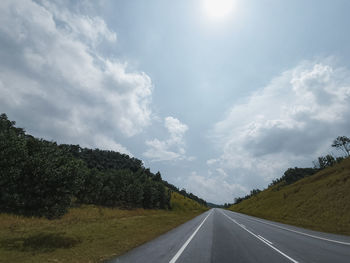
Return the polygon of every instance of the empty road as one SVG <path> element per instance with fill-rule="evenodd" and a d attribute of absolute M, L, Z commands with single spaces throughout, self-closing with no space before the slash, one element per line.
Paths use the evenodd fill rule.
<path fill-rule="evenodd" d="M 128 262 L 139 263 L 151 262 L 155 263 L 160 262 L 180 263 L 185 262 L 216 262 L 220 263 L 229 262 L 318 262 L 350 262 L 350 237 L 323 233 L 261 219 L 221 209 L 212 209 L 204 213 L 165 234 L 109 262 L 119 263 Z"/>

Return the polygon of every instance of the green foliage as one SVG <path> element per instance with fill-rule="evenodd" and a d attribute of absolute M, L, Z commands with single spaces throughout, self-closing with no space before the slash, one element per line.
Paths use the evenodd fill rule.
<path fill-rule="evenodd" d="M 76 195 L 77 201 L 78 203 L 87 204 L 95 204 L 100 196 L 103 185 L 103 173 L 99 171 L 96 169 L 89 169 L 85 175 L 81 185 Z"/>
<path fill-rule="evenodd" d="M 206 206 L 206 201 L 191 193 L 187 193 L 185 189 L 180 190 L 173 185 L 162 179 L 160 172 L 153 174 L 149 168 L 144 168 L 141 161 L 135 158 L 131 158 L 127 155 L 105 150 L 81 148 L 76 145 L 59 145 L 64 149 L 85 162 L 90 169 L 95 169 L 94 175 L 87 175 L 95 177 L 87 180 L 78 198 L 82 203 L 95 204 L 110 206 L 115 205 L 120 205 L 128 207 L 138 206 L 140 205 L 145 208 L 171 208 L 170 203 L 170 193 L 166 192 L 166 188 L 181 194 L 205 206 Z M 121 192 L 119 196 L 119 201 L 112 201 L 103 196 L 108 195 L 112 188 L 123 192 L 127 191 L 117 188 L 118 179 L 120 184 L 136 184 L 129 187 L 134 191 L 133 197 L 131 193 L 129 200 L 135 200 L 136 203 L 126 201 Z M 99 187 L 102 182 L 103 175 L 110 174 L 112 170 L 124 171 L 114 176 L 114 179 L 105 179 L 103 191 L 100 193 Z M 88 197 L 84 193 L 90 191 L 92 196 L 98 192 L 102 197 L 99 200 Z M 127 178 L 134 178 L 129 180 L 125 180 L 125 173 Z M 92 184 L 89 183 L 90 179 L 94 181 Z M 90 187 L 97 185 L 94 190 Z M 141 202 L 138 199 L 142 195 Z M 84 187 L 89 187 L 85 191 Z"/>
<path fill-rule="evenodd" d="M 171 184 L 166 181 L 163 181 L 163 182 L 166 187 L 172 191 L 180 194 L 195 201 L 204 206 L 208 206 L 206 201 L 191 193 L 187 193 L 185 189 L 182 189 L 181 191 L 175 186 Z"/>
<path fill-rule="evenodd" d="M 160 182 L 151 180 L 142 170 L 134 174 L 131 170 L 112 170 L 100 171 L 94 168 L 90 170 L 86 176 L 84 181 L 77 194 L 77 200 L 79 203 L 100 205 L 112 207 L 118 206 L 127 207 L 161 208 L 162 209 L 166 208 L 166 194 L 164 185 Z"/>
<path fill-rule="evenodd" d="M 9 211 L 18 207 L 23 201 L 19 192 L 19 183 L 22 181 L 24 169 L 28 155 L 26 147 L 26 142 L 24 132 L 14 129 L 15 122 L 8 121 L 6 114 L 2 114 L 0 117 L 0 185 L 1 189 L 0 194 L 0 211 Z"/>
<path fill-rule="evenodd" d="M 173 211 L 176 212 L 184 212 L 197 210 L 202 211 L 204 211 L 208 209 L 207 206 L 205 206 L 176 192 L 173 192 L 171 195 L 171 206 Z"/>
<path fill-rule="evenodd" d="M 14 123 L 8 121 L 6 115 L 1 115 L 0 138 L 0 184 L 1 188 L 0 201 L 0 211 L 5 212 L 13 212 L 30 216 L 44 216 L 48 218 L 56 218 L 62 216 L 67 210 L 71 203 L 71 199 L 76 192 L 81 183 L 84 164 L 80 161 L 72 159 L 57 147 L 55 143 L 39 140 L 31 136 L 25 136 L 24 131 L 14 127 Z"/>
<path fill-rule="evenodd" d="M 280 187 L 283 182 L 272 186 L 253 197 L 238 204 L 231 206 L 231 210 L 267 219 L 314 229 L 316 230 L 350 235 L 350 169 L 350 158 L 346 158 L 342 162 L 338 163 L 333 166 L 319 171 L 311 176 L 308 176 L 291 184 Z M 278 191 L 274 190 L 279 187 Z"/>
<path fill-rule="evenodd" d="M 110 170 L 114 169 L 115 170 L 119 170 L 128 169 L 134 172 L 138 171 L 141 168 L 143 168 L 142 161 L 138 159 L 134 158 L 130 158 L 128 155 L 117 152 L 97 149 L 80 148 L 79 145 L 62 145 L 59 147 L 64 147 L 74 154 L 74 156 L 83 160 L 87 164 L 88 168 L 95 168 L 101 171 Z"/>
<path fill-rule="evenodd" d="M 283 176 L 279 178 L 275 179 L 270 183 L 268 187 L 271 188 L 276 185 L 278 186 L 273 188 L 273 191 L 279 191 L 283 187 L 296 182 L 304 178 L 312 175 L 316 173 L 321 170 L 331 167 L 345 159 L 342 157 L 338 157 L 336 158 L 329 154 L 325 155 L 327 156 L 322 156 L 318 157 L 317 161 L 314 161 L 314 168 L 299 168 L 297 167 L 293 168 L 289 168 L 285 171 Z M 349 157 L 350 145 L 350 139 L 344 136 L 338 136 L 333 142 L 332 147 L 343 150 Z M 245 200 L 246 200 L 256 195 L 261 191 L 258 189 L 253 189 L 249 194 L 243 197 L 238 197 L 234 199 L 234 204 L 238 204 Z"/>
<path fill-rule="evenodd" d="M 244 200 L 248 199 L 256 195 L 262 191 L 258 189 L 254 189 L 249 192 L 251 193 L 243 197 L 239 197 L 234 199 L 234 204 L 237 204 L 243 201 Z M 225 207 L 229 206 L 229 204 L 225 204 Z"/>
<path fill-rule="evenodd" d="M 92 204 L 113 207 L 136 207 L 170 209 L 171 190 L 177 188 L 163 180 L 160 173 L 153 174 L 150 170 L 143 167 L 142 161 L 117 152 L 83 148 L 78 145 L 58 145 L 54 142 L 50 142 L 25 134 L 23 129 L 15 127 L 15 122 L 10 122 L 5 114 L 0 114 L 0 212 L 8 212 L 31 216 L 43 216 L 49 218 L 57 218 L 66 213 L 73 200 L 80 204 Z M 183 194 L 198 202 L 205 203 L 205 201 L 190 193 L 183 190 Z"/>
<path fill-rule="evenodd" d="M 276 180 L 272 180 L 274 181 L 268 186 L 272 186 L 281 183 L 280 185 L 288 185 L 297 181 L 305 177 L 315 174 L 319 169 L 315 168 L 300 168 L 296 167 L 294 168 L 289 168 L 285 171 L 283 176 L 280 178 Z"/>

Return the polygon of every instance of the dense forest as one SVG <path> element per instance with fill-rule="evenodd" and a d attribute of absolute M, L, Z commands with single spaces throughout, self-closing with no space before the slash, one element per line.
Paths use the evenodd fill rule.
<path fill-rule="evenodd" d="M 5 114 L 0 114 L 0 212 L 6 212 L 30 216 L 43 216 L 51 219 L 63 216 L 72 205 L 87 204 L 93 204 L 102 206 L 131 208 L 136 207 L 166 209 L 171 209 L 170 203 L 171 191 L 175 191 L 200 203 L 206 205 L 205 201 L 191 193 L 187 193 L 184 189 L 180 190 L 173 185 L 163 180 L 160 173 L 153 174 L 150 169 L 144 167 L 142 161 L 117 152 L 94 149 L 83 148 L 78 145 L 59 144 L 34 137 L 25 133 L 24 129 L 16 127 L 14 121 L 10 121 Z"/>
<path fill-rule="evenodd" d="M 277 185 L 279 186 L 274 189 L 278 190 L 282 187 L 293 183 L 299 180 L 312 175 L 319 171 L 332 166 L 336 164 L 341 162 L 345 158 L 350 157 L 350 138 L 343 136 L 338 136 L 333 142 L 331 146 L 343 152 L 343 156 L 335 157 L 329 154 L 322 156 L 318 157 L 316 161 L 313 161 L 314 167 L 312 168 L 297 168 L 299 167 L 292 168 L 288 168 L 281 177 L 274 180 L 270 183 L 268 187 L 271 187 Z M 237 204 L 256 195 L 262 191 L 258 189 L 252 189 L 250 193 L 243 197 L 239 197 L 234 199 L 234 204 Z"/>

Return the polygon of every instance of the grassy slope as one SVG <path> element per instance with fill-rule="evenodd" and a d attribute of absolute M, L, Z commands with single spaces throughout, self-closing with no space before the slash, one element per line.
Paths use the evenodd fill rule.
<path fill-rule="evenodd" d="M 278 191 L 279 185 L 271 187 L 257 195 L 236 205 L 231 206 L 230 210 L 239 212 L 263 218 L 326 232 L 350 235 L 350 157 L 339 164 L 321 171 L 314 175 L 303 179 L 293 184 L 281 187 Z"/>
<path fill-rule="evenodd" d="M 171 202 L 174 208 L 172 211 L 158 210 L 147 210 L 141 209 L 127 210 L 104 208 L 93 206 L 85 206 L 78 208 L 73 208 L 62 218 L 58 220 L 52 220 L 33 218 L 28 218 L 0 213 L 0 262 L 99 262 L 120 255 L 133 248 L 156 237 L 185 222 L 207 209 L 197 203 L 176 193 L 173 193 Z"/>

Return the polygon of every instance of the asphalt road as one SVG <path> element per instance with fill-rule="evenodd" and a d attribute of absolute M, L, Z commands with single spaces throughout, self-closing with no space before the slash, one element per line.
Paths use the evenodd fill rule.
<path fill-rule="evenodd" d="M 140 263 L 150 262 L 154 263 L 161 262 L 179 263 L 184 262 L 199 263 L 212 262 L 224 263 L 229 262 L 276 262 L 280 263 L 285 262 L 350 262 L 350 237 L 318 232 L 257 218 L 221 209 L 211 209 L 167 233 L 109 262 L 119 263 L 130 262 Z"/>

